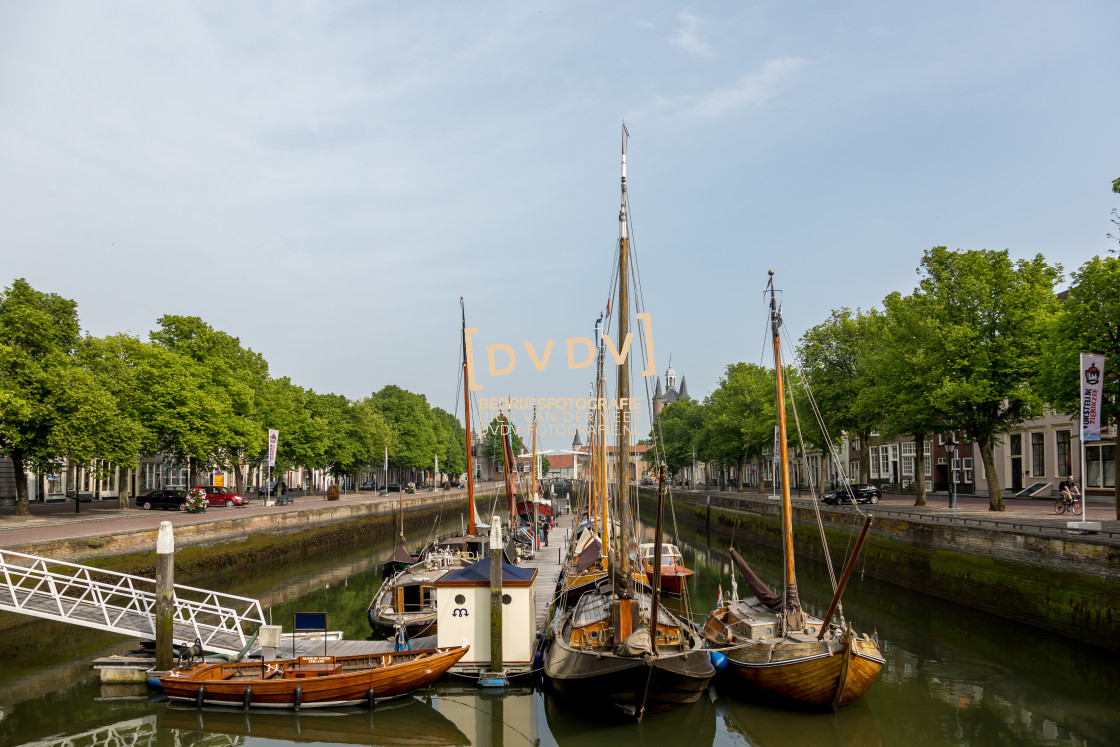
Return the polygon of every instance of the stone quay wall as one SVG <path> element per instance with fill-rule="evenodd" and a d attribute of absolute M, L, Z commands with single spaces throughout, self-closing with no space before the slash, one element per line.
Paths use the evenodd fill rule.
<path fill-rule="evenodd" d="M 1002 527 L 969 526 L 876 515 L 859 560 L 861 570 L 878 579 L 1085 642 L 1120 651 L 1120 545 L 1090 535 L 1062 536 Z M 674 493 L 677 519 L 725 536 L 750 534 L 751 541 L 781 550 L 780 502 L 763 496 L 723 493 L 707 495 Z M 834 508 L 821 506 L 821 517 L 834 565 L 841 569 L 844 549 L 850 547 L 864 519 L 850 507 Z M 825 560 L 813 506 L 795 505 L 793 511 L 795 543 L 799 556 Z M 651 492 L 642 490 L 643 507 L 657 499 Z M 863 505 L 861 509 L 875 516 L 875 506 Z"/>

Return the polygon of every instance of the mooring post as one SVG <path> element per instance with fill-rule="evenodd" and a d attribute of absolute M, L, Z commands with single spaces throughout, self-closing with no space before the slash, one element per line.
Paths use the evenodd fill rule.
<path fill-rule="evenodd" d="M 490 556 L 491 560 L 490 571 L 491 602 L 490 609 L 490 624 L 491 674 L 498 675 L 503 672 L 502 629 L 503 606 L 502 601 L 502 557 L 503 549 L 502 544 L 501 521 L 500 517 L 494 516 L 491 523 L 491 531 Z"/>
<path fill-rule="evenodd" d="M 160 526 L 157 539 L 156 582 L 155 619 L 156 641 L 156 670 L 167 671 L 172 668 L 174 657 L 173 623 L 174 615 L 173 591 L 174 587 L 174 539 L 171 521 L 163 521 Z"/>

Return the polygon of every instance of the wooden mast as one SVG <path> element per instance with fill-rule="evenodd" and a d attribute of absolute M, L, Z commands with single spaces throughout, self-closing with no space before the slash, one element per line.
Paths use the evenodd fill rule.
<path fill-rule="evenodd" d="M 516 520 L 516 510 L 512 471 L 515 459 L 512 447 L 512 426 L 508 417 L 499 410 L 499 417 L 500 429 L 503 440 L 503 454 L 505 465 L 505 479 L 507 495 L 509 506 L 509 531 L 512 538 Z"/>
<path fill-rule="evenodd" d="M 776 303 L 773 285 L 773 270 L 769 270 L 770 306 L 775 368 L 777 404 L 776 408 L 779 432 L 778 445 L 780 456 L 782 500 L 782 526 L 785 567 L 786 585 L 782 615 L 783 631 L 787 634 L 792 631 L 804 629 L 805 623 L 798 595 L 794 558 L 788 452 L 786 435 L 787 431 L 780 338 L 780 330 L 781 320 Z"/>
<path fill-rule="evenodd" d="M 462 316 L 462 353 L 465 411 L 466 451 L 469 523 L 468 536 L 474 536 L 476 532 L 474 494 L 472 456 L 472 438 L 470 416 L 470 395 L 469 370 L 467 360 L 467 343 L 466 339 L 467 331 L 465 324 L 465 309 L 462 296 L 460 299 Z M 471 329 L 472 333 L 478 330 Z"/>
<path fill-rule="evenodd" d="M 629 358 L 627 354 L 618 368 L 618 381 L 617 385 L 619 446 L 617 463 L 618 467 L 618 498 L 620 506 L 620 542 L 619 553 L 624 574 L 629 574 L 628 549 L 628 535 L 631 519 L 629 500 L 629 444 L 630 430 L 628 401 L 629 397 Z M 623 350 L 627 349 L 629 303 L 628 305 L 628 239 L 626 167 L 626 148 L 628 132 L 623 123 L 621 170 L 621 204 L 619 218 L 619 253 L 618 344 Z"/>

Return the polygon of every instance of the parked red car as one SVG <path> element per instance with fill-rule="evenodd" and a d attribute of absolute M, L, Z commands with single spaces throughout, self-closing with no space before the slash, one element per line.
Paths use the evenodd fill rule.
<path fill-rule="evenodd" d="M 247 499 L 242 495 L 237 493 L 234 489 L 226 487 L 209 485 L 211 486 L 196 486 L 196 489 L 204 491 L 207 503 L 211 506 L 223 506 L 230 507 L 247 505 Z"/>

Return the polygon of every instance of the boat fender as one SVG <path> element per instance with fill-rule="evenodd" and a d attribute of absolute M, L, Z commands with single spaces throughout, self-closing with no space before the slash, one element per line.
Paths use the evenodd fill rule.
<path fill-rule="evenodd" d="M 728 665 L 727 657 L 722 652 L 711 652 L 710 658 L 712 664 L 717 671 L 724 671 Z"/>
<path fill-rule="evenodd" d="M 252 691 L 251 686 L 247 686 L 243 692 L 242 703 L 244 709 L 248 709 L 250 707 L 252 700 Z"/>
<path fill-rule="evenodd" d="M 543 665 L 543 661 L 544 657 L 543 652 L 540 648 L 535 652 L 533 668 L 536 669 L 540 669 Z"/>
<path fill-rule="evenodd" d="M 370 711 L 374 710 L 375 706 L 375 691 L 373 687 L 370 687 L 367 692 L 367 706 Z"/>
<path fill-rule="evenodd" d="M 297 684 L 294 691 L 294 710 L 298 711 L 300 709 L 302 702 L 302 689 L 301 684 Z"/>
<path fill-rule="evenodd" d="M 196 707 L 201 708 L 203 707 L 205 696 L 205 689 L 204 685 L 200 685 L 196 693 L 195 699 Z"/>

